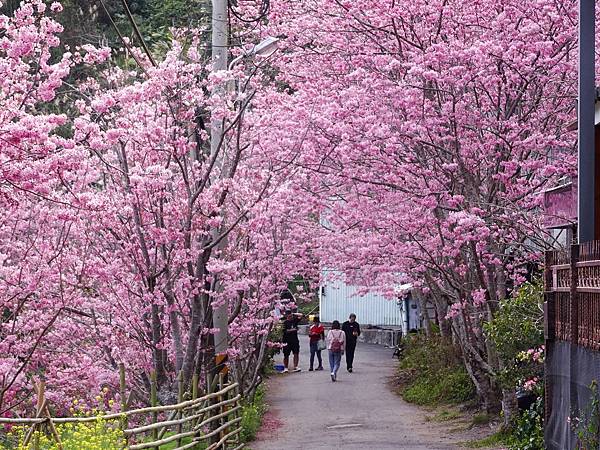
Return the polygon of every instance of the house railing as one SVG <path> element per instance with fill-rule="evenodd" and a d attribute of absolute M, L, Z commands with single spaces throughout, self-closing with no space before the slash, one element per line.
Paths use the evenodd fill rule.
<path fill-rule="evenodd" d="M 585 348 L 596 350 L 600 350 L 600 242 L 595 241 L 587 243 L 572 245 L 569 251 L 550 251 L 545 254 L 545 285 L 546 339 L 567 341 Z"/>
<path fill-rule="evenodd" d="M 600 351 L 600 240 L 579 244 L 574 244 L 567 250 L 546 251 L 545 258 L 544 287 L 545 331 L 546 349 L 556 348 L 554 344 L 561 341 L 570 343 L 576 347 L 596 351 Z M 545 388 L 545 419 L 548 424 L 555 413 L 562 418 L 561 411 L 552 412 L 555 407 L 561 409 L 554 400 L 555 390 L 557 396 L 564 396 L 564 381 L 558 382 L 555 373 L 550 374 L 547 366 Z M 561 357 L 553 353 L 546 356 L 546 366 L 552 359 L 554 367 Z M 566 359 L 560 364 L 571 364 Z M 567 386 L 575 380 L 570 377 Z"/>

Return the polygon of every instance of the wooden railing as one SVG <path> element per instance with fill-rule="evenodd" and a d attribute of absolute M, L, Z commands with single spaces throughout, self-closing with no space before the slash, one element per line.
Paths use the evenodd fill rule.
<path fill-rule="evenodd" d="M 152 449 L 160 449 L 160 446 L 176 442 L 176 447 L 168 447 L 177 450 L 200 448 L 209 450 L 226 449 L 238 450 L 244 447 L 240 437 L 242 414 L 241 397 L 237 383 L 225 385 L 222 378 L 215 377 L 214 382 L 208 384 L 207 394 L 197 398 L 197 388 L 191 393 L 192 399 L 183 401 L 182 382 L 179 383 L 179 402 L 171 405 L 157 405 L 155 388 L 152 389 L 152 402 L 153 406 L 128 410 L 124 400 L 121 412 L 85 417 L 52 417 L 45 396 L 45 387 L 43 381 L 36 385 L 38 403 L 36 416 L 31 418 L 0 418 L 0 424 L 20 425 L 30 427 L 24 438 L 23 448 L 36 448 L 33 438 L 36 431 L 45 429 L 57 444 L 58 448 L 62 448 L 60 436 L 56 426 L 60 424 L 94 422 L 101 420 L 107 423 L 114 421 L 114 426 L 120 428 L 127 441 L 127 449 L 133 450 Z M 191 442 L 183 443 L 186 438 Z M 136 426 L 128 426 L 133 422 Z M 164 418 L 159 420 L 161 414 Z"/>
<path fill-rule="evenodd" d="M 580 346 L 595 350 L 600 350 L 600 242 L 594 241 L 588 243 L 572 245 L 569 251 L 551 251 L 546 253 L 545 260 L 545 280 L 546 338 L 550 340 L 559 340 L 568 341 Z"/>

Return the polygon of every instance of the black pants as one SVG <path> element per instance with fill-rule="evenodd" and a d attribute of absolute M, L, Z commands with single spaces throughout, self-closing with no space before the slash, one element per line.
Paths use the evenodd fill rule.
<path fill-rule="evenodd" d="M 345 356 L 346 354 L 346 361 L 347 369 L 352 369 L 356 345 L 356 342 L 347 342 Z"/>

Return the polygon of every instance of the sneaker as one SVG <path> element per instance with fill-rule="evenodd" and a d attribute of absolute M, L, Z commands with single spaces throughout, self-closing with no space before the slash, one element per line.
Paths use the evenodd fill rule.
<path fill-rule="evenodd" d="M 293 369 L 293 372 L 301 372 L 301 368 L 297 367 Z"/>
<path fill-rule="evenodd" d="M 315 370 L 319 371 L 323 371 L 325 369 L 321 366 L 320 366 Z"/>
<path fill-rule="evenodd" d="M 314 370 L 311 366 L 308 370 L 309 371 L 313 371 Z"/>
<path fill-rule="evenodd" d="M 331 373 L 331 378 L 332 382 L 335 382 L 336 380 L 335 374 L 333 373 Z"/>
<path fill-rule="evenodd" d="M 347 371 L 350 373 L 352 373 L 353 369 L 352 368 L 348 368 Z"/>
<path fill-rule="evenodd" d="M 283 373 L 288 373 L 289 372 L 288 368 L 284 368 L 282 372 Z"/>

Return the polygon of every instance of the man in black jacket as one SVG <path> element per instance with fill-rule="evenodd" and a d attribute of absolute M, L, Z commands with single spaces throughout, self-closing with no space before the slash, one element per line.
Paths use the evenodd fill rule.
<path fill-rule="evenodd" d="M 356 322 L 356 316 L 353 312 L 349 317 L 349 320 L 343 323 L 342 329 L 345 333 L 346 337 L 346 347 L 345 349 L 347 369 L 350 374 L 352 371 L 354 355 L 357 342 L 357 339 L 360 334 L 360 327 L 358 322 Z"/>

